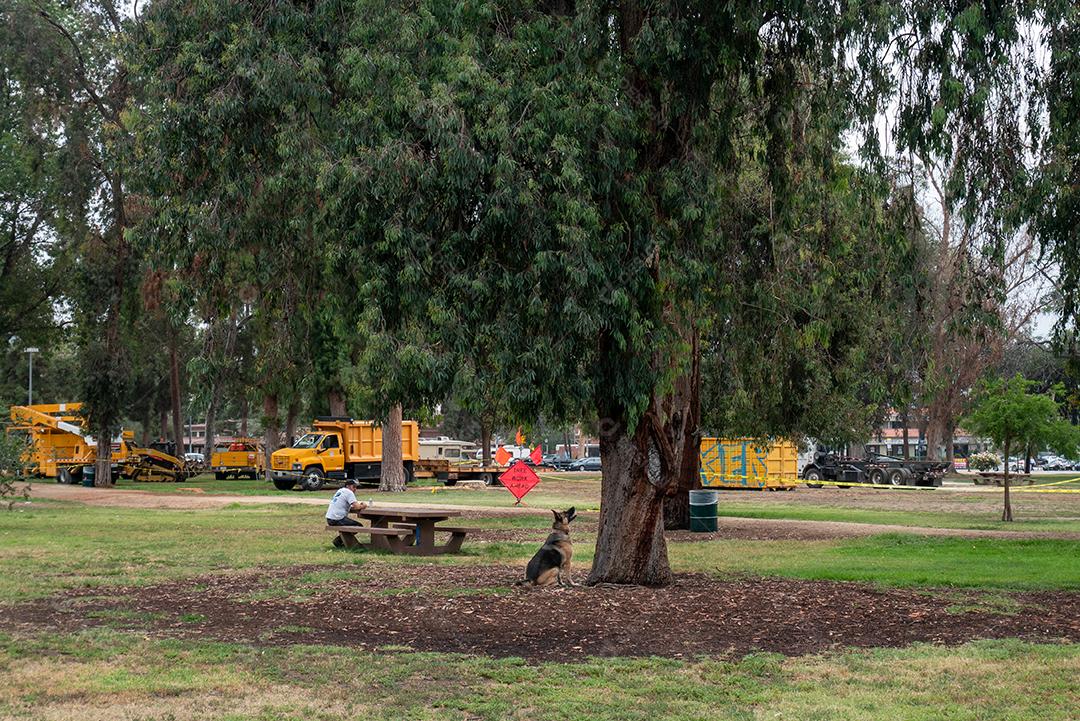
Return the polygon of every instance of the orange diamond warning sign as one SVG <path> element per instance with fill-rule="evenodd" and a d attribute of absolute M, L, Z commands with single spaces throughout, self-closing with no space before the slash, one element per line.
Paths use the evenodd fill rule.
<path fill-rule="evenodd" d="M 523 461 L 519 460 L 500 476 L 499 480 L 515 497 L 519 501 L 540 482 L 539 476 L 527 465 Z"/>

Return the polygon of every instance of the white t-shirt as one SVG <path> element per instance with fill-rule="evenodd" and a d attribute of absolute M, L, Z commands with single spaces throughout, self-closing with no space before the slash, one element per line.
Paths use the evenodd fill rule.
<path fill-rule="evenodd" d="M 345 487 L 336 491 L 329 504 L 326 514 L 327 520 L 340 520 L 346 517 L 352 504 L 357 500 L 355 495 L 351 489 Z"/>

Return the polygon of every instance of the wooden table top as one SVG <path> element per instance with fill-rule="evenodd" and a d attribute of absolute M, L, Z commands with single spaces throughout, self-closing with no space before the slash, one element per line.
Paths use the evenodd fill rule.
<path fill-rule="evenodd" d="M 374 504 L 361 511 L 356 511 L 355 515 L 363 517 L 380 517 L 395 516 L 405 518 L 447 518 L 461 516 L 461 511 L 432 509 L 423 507 L 412 509 L 382 507 Z"/>

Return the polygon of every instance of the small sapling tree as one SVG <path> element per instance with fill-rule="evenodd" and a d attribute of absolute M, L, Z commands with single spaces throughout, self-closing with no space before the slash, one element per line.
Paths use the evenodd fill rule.
<path fill-rule="evenodd" d="M 1033 382 L 1017 375 L 1010 379 L 999 379 L 985 382 L 976 396 L 972 411 L 962 425 L 972 433 L 989 438 L 1002 450 L 1005 460 L 1003 521 L 1013 521 L 1010 496 L 1009 460 L 1011 449 L 1018 448 L 1040 449 L 1048 447 L 1063 455 L 1073 457 L 1080 446 L 1080 430 L 1061 417 L 1054 394 L 1061 390 L 1060 386 L 1053 387 L 1049 394 L 1030 393 Z"/>

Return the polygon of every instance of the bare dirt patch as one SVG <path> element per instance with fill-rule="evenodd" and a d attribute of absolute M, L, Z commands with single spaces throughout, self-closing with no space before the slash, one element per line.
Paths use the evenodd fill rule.
<path fill-rule="evenodd" d="M 956 644 L 979 638 L 1017 637 L 1035 640 L 1080 640 L 1080 593 L 1050 592 L 1008 594 L 1010 614 L 980 607 L 980 593 L 968 592 L 964 611 L 956 612 L 956 592 L 884 590 L 860 584 L 773 579 L 718 580 L 702 574 L 681 575 L 669 588 L 607 587 L 531 590 L 511 587 L 521 570 L 510 566 L 402 565 L 373 560 L 335 572 L 324 567 L 294 568 L 239 575 L 217 575 L 143 588 L 111 589 L 109 598 L 80 590 L 7 608 L 0 625 L 5 631 L 29 633 L 103 626 L 138 629 L 149 635 L 267 644 L 315 643 L 369 648 L 404 647 L 416 650 L 560 660 L 586 656 L 737 656 L 761 649 L 795 656 L 840 647 L 904 646 L 916 642 Z"/>

